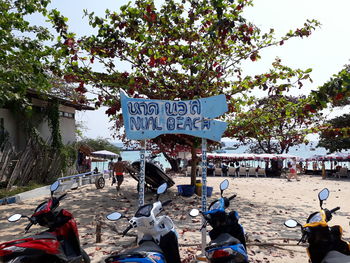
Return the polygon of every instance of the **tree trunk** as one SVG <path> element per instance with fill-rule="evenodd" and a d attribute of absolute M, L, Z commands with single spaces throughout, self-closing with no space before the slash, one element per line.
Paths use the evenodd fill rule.
<path fill-rule="evenodd" d="M 180 171 L 179 167 L 179 163 L 178 163 L 177 159 L 172 158 L 165 153 L 164 151 L 163 154 L 167 161 L 170 163 L 171 167 L 171 171 L 178 172 Z"/>

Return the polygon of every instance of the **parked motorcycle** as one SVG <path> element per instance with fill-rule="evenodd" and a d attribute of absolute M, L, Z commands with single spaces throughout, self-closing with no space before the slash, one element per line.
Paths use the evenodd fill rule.
<path fill-rule="evenodd" d="M 228 198 L 223 196 L 223 191 L 227 189 L 229 185 L 227 178 L 220 184 L 221 198 L 212 202 L 209 206 L 208 211 L 202 212 L 197 209 L 192 209 L 189 216 L 195 217 L 201 214 L 205 220 L 201 230 L 208 224 L 213 228 L 209 233 L 211 241 L 205 249 L 207 258 L 211 263 L 224 262 L 241 263 L 248 262 L 248 258 L 246 250 L 246 245 L 243 227 L 238 223 L 239 217 L 237 211 L 226 212 L 225 209 L 229 207 L 230 203 L 236 196 L 235 194 Z"/>
<path fill-rule="evenodd" d="M 123 236 L 127 234 L 130 229 L 135 228 L 139 231 L 138 247 L 125 251 L 120 254 L 114 254 L 105 259 L 105 262 L 111 263 L 128 262 L 157 263 L 181 263 L 178 245 L 178 237 L 172 220 L 167 215 L 157 216 L 163 211 L 163 207 L 170 204 L 171 200 L 166 201 L 164 202 L 158 201 L 159 195 L 165 192 L 168 184 L 164 183 L 157 188 L 157 201 L 152 204 L 147 204 L 139 207 L 134 216 L 129 221 L 129 225 L 123 232 Z M 108 220 L 115 221 L 126 217 L 118 212 L 114 212 L 106 216 Z"/>
<path fill-rule="evenodd" d="M 322 207 L 323 203 L 329 196 L 329 190 L 326 188 L 319 192 L 318 196 L 320 203 L 321 211 L 312 213 L 308 218 L 305 225 L 302 225 L 295 220 L 291 219 L 285 221 L 285 227 L 294 228 L 300 225 L 302 236 L 298 243 L 298 244 L 308 242 L 307 252 L 312 263 L 339 263 L 350 262 L 350 252 L 350 244 L 342 239 L 342 233 L 343 231 L 341 226 L 337 225 L 330 227 L 328 226 L 328 222 L 332 219 L 332 215 L 341 208 L 339 207 L 329 210 Z"/>
<path fill-rule="evenodd" d="M 14 222 L 19 220 L 23 217 L 28 219 L 29 222 L 25 229 L 26 234 L 33 225 L 38 224 L 44 227 L 48 227 L 48 230 L 38 234 L 0 244 L 0 262 L 12 262 L 10 263 L 24 262 L 28 263 L 35 262 L 73 263 L 90 262 L 89 256 L 80 246 L 79 236 L 77 226 L 73 215 L 68 211 L 63 209 L 58 212 L 54 211 L 58 208 L 60 201 L 67 195 L 64 194 L 57 198 L 52 195 L 59 188 L 59 182 L 57 181 L 50 186 L 51 194 L 49 200 L 38 205 L 31 217 L 19 214 L 15 214 L 9 217 L 7 221 Z"/>

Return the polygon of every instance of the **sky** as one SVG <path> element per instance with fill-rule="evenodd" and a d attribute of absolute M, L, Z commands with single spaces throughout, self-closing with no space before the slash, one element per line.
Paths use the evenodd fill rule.
<path fill-rule="evenodd" d="M 312 68 L 311 78 L 314 82 L 304 86 L 300 93 L 307 94 L 311 89 L 315 89 L 330 79 L 332 75 L 340 71 L 345 64 L 349 63 L 350 55 L 350 37 L 349 20 L 350 0 L 336 0 L 332 1 L 320 0 L 254 0 L 254 7 L 247 8 L 244 15 L 247 19 L 257 25 L 263 32 L 267 32 L 270 28 L 274 28 L 277 36 L 283 35 L 291 29 L 301 28 L 307 19 L 316 19 L 322 24 L 309 38 L 288 40 L 283 46 L 269 48 L 261 53 L 262 59 L 257 62 L 244 65 L 247 74 L 255 74 L 266 72 L 276 57 L 281 58 L 284 64 L 293 68 L 299 68 L 303 69 Z M 125 0 L 52 0 L 51 8 L 56 8 L 69 19 L 70 31 L 78 32 L 80 36 L 91 32 L 87 19 L 83 19 L 83 8 L 102 16 L 105 9 L 119 11 L 120 6 L 129 2 Z M 110 121 L 105 113 L 105 107 L 95 111 L 80 112 L 76 115 L 78 121 L 83 123 L 84 128 L 83 132 L 84 136 L 90 138 L 102 137 L 111 139 Z M 340 114 L 336 111 L 333 115 Z"/>

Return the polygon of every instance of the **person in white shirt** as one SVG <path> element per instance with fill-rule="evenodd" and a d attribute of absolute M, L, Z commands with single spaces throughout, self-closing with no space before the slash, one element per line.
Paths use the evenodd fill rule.
<path fill-rule="evenodd" d="M 296 162 L 296 158 L 294 157 L 290 160 L 292 161 L 288 163 L 289 172 L 287 177 L 287 181 L 291 181 L 292 178 L 294 178 L 298 181 L 300 181 L 300 180 L 297 174 Z"/>

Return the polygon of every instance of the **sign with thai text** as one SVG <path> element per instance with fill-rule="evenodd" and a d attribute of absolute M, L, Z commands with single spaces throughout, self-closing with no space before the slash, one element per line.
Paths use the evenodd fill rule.
<path fill-rule="evenodd" d="M 222 135 L 226 129 L 228 123 L 218 120 L 213 120 L 213 118 L 220 116 L 228 110 L 225 96 L 221 95 L 198 99 L 185 101 L 149 100 L 150 99 L 132 98 L 128 97 L 125 91 L 121 90 L 121 100 L 124 123 L 127 138 L 134 140 L 141 140 L 154 138 L 162 134 L 186 134 L 216 141 L 220 141 Z"/>

